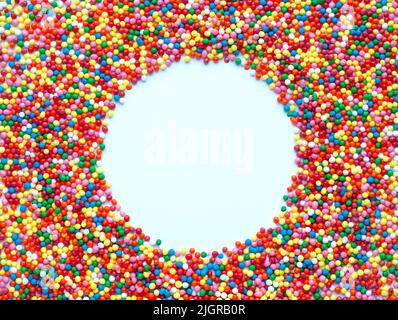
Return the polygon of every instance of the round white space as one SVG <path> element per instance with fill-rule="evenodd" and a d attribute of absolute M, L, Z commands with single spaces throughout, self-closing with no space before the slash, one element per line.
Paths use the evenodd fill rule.
<path fill-rule="evenodd" d="M 196 60 L 189 63 L 180 62 L 148 78 L 146 83 L 141 82 L 126 94 L 125 101 L 117 106 L 113 118 L 109 120 L 109 131 L 105 139 L 105 149 L 102 162 L 106 179 L 112 184 L 112 192 L 124 212 L 130 215 L 132 225 L 139 227 L 151 237 L 151 241 L 162 240 L 162 247 L 175 249 L 192 248 L 205 251 L 218 250 L 225 246 L 231 247 L 236 242 L 251 238 L 262 227 L 273 227 L 273 217 L 278 214 L 283 203 L 283 197 L 295 171 L 294 156 L 294 128 L 275 95 L 266 84 L 250 76 L 249 72 L 232 64 L 221 63 L 208 65 Z"/>

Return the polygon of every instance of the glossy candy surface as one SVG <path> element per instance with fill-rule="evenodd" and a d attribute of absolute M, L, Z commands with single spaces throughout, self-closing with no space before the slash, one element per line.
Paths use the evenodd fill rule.
<path fill-rule="evenodd" d="M 398 140 L 398 3 L 391 0 L 340 1 L 332 0 L 218 1 L 109 0 L 73 1 L 7 0 L 0 7 L 0 299 L 382 299 L 398 297 L 397 213 Z M 278 94 L 278 100 L 298 130 L 295 149 L 298 167 L 284 198 L 286 203 L 276 215 L 273 228 L 265 229 L 260 225 L 251 239 L 238 239 L 234 247 L 212 252 L 163 248 L 160 240 L 152 239 L 129 220 L 114 198 L 100 166 L 108 120 L 117 104 L 137 82 L 181 59 L 200 59 L 205 62 L 237 63 Z"/>

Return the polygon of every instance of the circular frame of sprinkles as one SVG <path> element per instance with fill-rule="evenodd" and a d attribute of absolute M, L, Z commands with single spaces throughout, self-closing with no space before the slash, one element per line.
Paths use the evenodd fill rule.
<path fill-rule="evenodd" d="M 368 299 L 395 299 L 398 295 L 397 215 L 398 163 L 398 93 L 397 76 L 398 6 L 395 0 L 369 1 L 322 0 L 284 1 L 212 1 L 114 0 L 70 1 L 8 0 L 0 9 L 0 197 L 0 299 Z M 107 115 L 111 116 L 117 102 L 139 81 L 179 60 L 191 58 L 217 62 L 237 63 L 270 86 L 298 131 L 295 149 L 298 169 L 284 197 L 285 203 L 272 229 L 261 228 L 251 239 L 236 242 L 234 247 L 211 252 L 163 249 L 160 240 L 153 241 L 140 228 L 132 226 L 114 198 L 99 164 L 104 148 L 103 140 L 107 130 Z"/>

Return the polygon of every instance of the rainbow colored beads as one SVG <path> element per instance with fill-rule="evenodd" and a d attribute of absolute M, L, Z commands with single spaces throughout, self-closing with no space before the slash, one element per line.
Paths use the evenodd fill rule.
<path fill-rule="evenodd" d="M 248 1 L 190 0 L 186 1 L 138 0 L 43 1 L 7 0 L 0 8 L 0 299 L 342 299 L 396 299 L 398 295 L 398 196 L 398 6 L 394 0 L 309 0 Z M 272 89 L 298 131 L 295 149 L 298 167 L 284 198 L 285 202 L 271 229 L 260 228 L 253 238 L 236 242 L 234 247 L 212 252 L 167 249 L 130 223 L 113 197 L 104 172 L 98 164 L 105 146 L 103 142 L 107 129 L 107 116 L 137 82 L 181 59 L 234 63 L 255 74 L 256 78 Z"/>

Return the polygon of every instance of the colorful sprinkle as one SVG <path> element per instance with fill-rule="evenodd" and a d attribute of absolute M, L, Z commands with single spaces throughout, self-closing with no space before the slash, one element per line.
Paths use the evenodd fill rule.
<path fill-rule="evenodd" d="M 398 196 L 398 3 L 394 0 L 280 0 L 274 1 L 176 0 L 7 0 L 0 6 L 0 299 L 346 299 L 396 299 L 398 295 Z M 295 144 L 297 170 L 284 197 L 285 203 L 270 229 L 260 228 L 252 238 L 236 242 L 234 247 L 212 252 L 167 249 L 131 223 L 114 198 L 100 166 L 108 120 L 117 104 L 137 82 L 177 61 L 190 59 L 236 64 L 251 72 L 272 89 L 298 131 Z"/>

